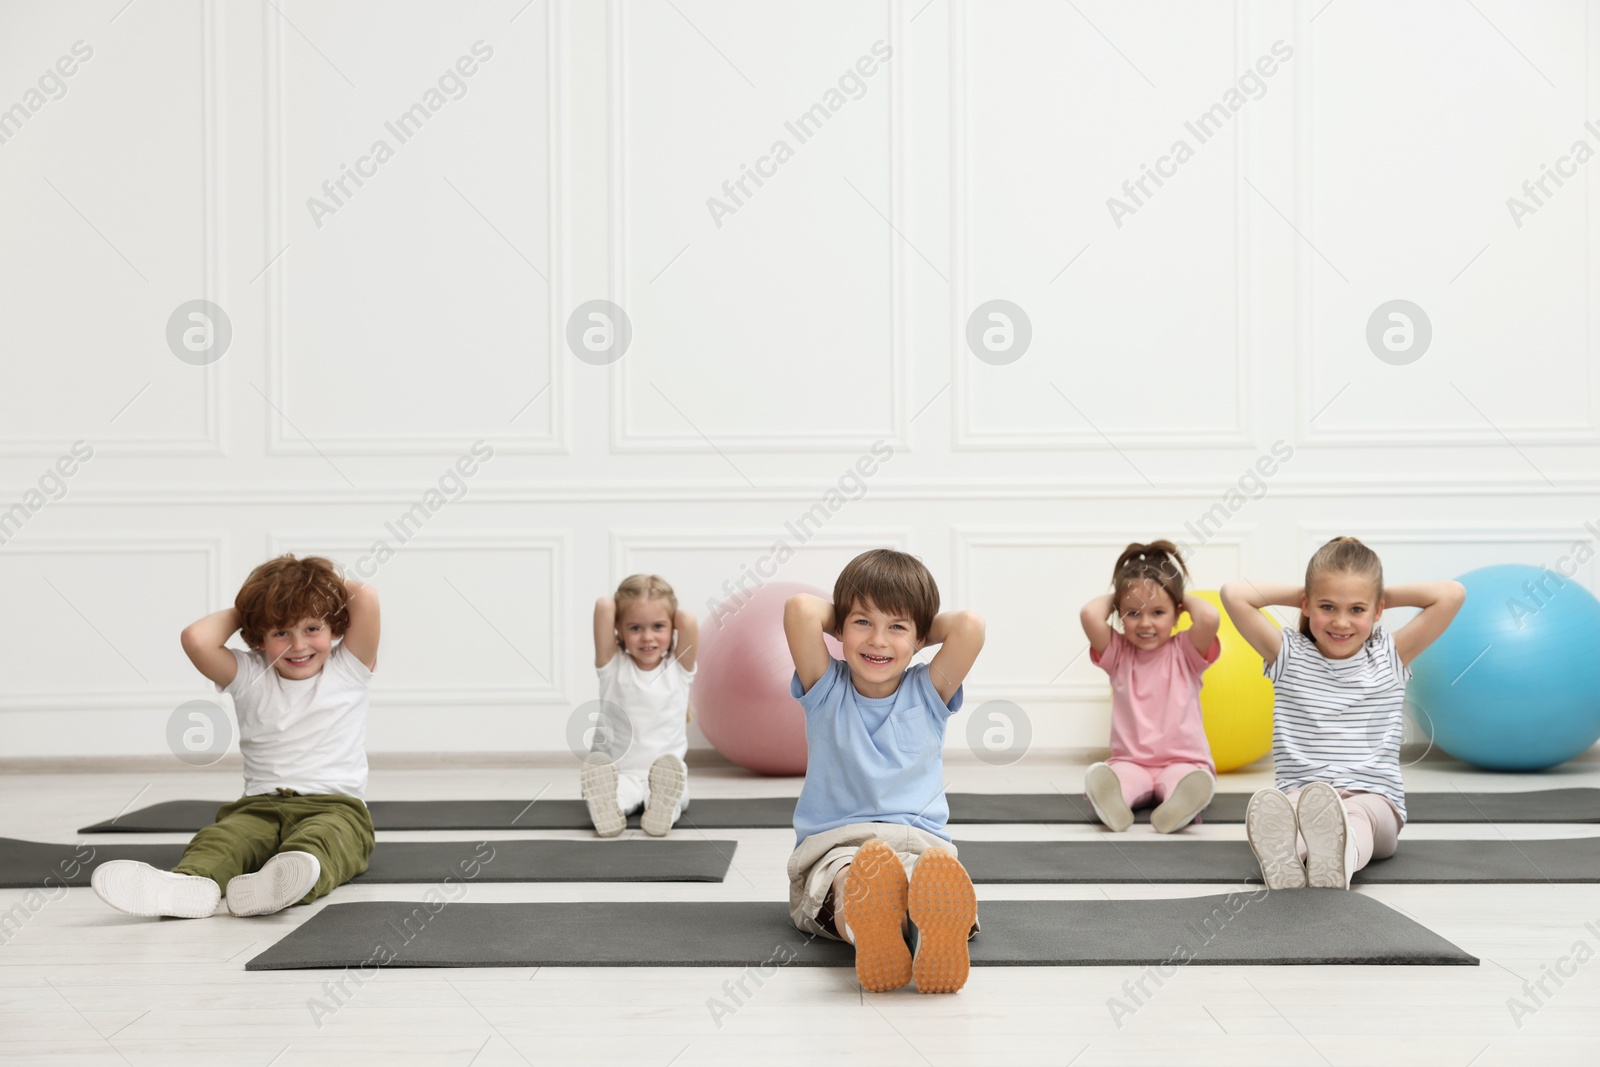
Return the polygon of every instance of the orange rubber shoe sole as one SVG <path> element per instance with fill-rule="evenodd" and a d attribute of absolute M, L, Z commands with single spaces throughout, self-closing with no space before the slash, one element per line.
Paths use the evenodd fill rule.
<path fill-rule="evenodd" d="M 913 869 L 908 891 L 908 914 L 919 935 L 918 947 L 913 966 L 913 976 L 920 993 L 948 993 L 958 991 L 967 982 L 970 966 L 968 938 L 977 917 L 976 895 L 970 877 L 956 857 L 946 850 L 934 848 L 922 853 Z"/>
<path fill-rule="evenodd" d="M 912 979 L 912 959 L 903 933 L 903 922 L 906 915 L 908 884 L 902 863 L 892 848 L 882 840 L 872 839 L 863 845 L 853 858 L 845 884 L 844 922 L 848 925 L 855 942 L 855 966 L 858 980 L 865 991 L 883 992 L 901 988 Z"/>

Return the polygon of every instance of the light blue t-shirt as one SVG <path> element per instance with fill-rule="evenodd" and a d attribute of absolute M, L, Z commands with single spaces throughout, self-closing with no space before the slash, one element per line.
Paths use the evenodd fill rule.
<path fill-rule="evenodd" d="M 945 828 L 949 815 L 942 779 L 942 751 L 947 719 L 963 705 L 963 690 L 959 686 L 947 706 L 931 682 L 927 664 L 916 664 L 904 672 L 896 692 L 885 698 L 867 698 L 855 690 L 847 663 L 831 658 L 830 667 L 806 693 L 796 671 L 791 678 L 791 693 L 805 711 L 808 761 L 805 783 L 794 813 L 797 843 L 814 834 L 854 823 L 882 822 L 910 825 L 950 840 Z"/>

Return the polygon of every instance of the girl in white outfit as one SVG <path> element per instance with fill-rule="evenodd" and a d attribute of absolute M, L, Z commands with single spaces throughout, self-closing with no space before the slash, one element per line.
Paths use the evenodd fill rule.
<path fill-rule="evenodd" d="M 642 809 L 641 827 L 652 836 L 665 836 L 688 804 L 686 764 L 688 695 L 694 675 L 698 628 L 694 614 L 678 608 L 673 588 L 659 575 L 636 574 L 623 581 L 614 595 L 597 600 L 594 619 L 595 658 L 602 706 L 590 751 L 581 770 L 581 791 L 598 835 L 610 838 L 623 832 L 628 816 Z"/>

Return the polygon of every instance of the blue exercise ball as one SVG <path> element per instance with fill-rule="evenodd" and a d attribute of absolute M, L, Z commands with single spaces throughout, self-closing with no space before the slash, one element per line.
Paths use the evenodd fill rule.
<path fill-rule="evenodd" d="M 1508 563 L 1474 570 L 1459 577 L 1467 592 L 1465 604 L 1444 634 L 1414 661 L 1407 696 L 1417 722 L 1443 752 L 1476 766 L 1499 771 L 1535 771 L 1558 765 L 1588 750 L 1600 737 L 1600 602 L 1582 585 L 1546 569 Z"/>

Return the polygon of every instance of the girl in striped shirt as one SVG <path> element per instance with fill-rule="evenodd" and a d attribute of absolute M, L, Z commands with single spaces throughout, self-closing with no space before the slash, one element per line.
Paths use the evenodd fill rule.
<path fill-rule="evenodd" d="M 1373 859 L 1393 855 L 1405 816 L 1405 796 L 1399 765 L 1404 689 L 1410 663 L 1444 632 L 1465 600 L 1465 589 L 1454 581 L 1409 584 L 1385 589 L 1378 555 L 1354 537 L 1338 537 L 1319 548 L 1308 564 L 1304 586 L 1259 585 L 1243 580 L 1224 584 L 1220 598 L 1239 631 L 1264 659 L 1264 674 L 1274 682 L 1273 753 L 1277 787 L 1256 792 L 1247 806 L 1246 832 L 1269 889 L 1316 887 L 1348 889 L 1352 875 Z M 1271 604 L 1300 608 L 1299 630 L 1281 630 L 1259 610 Z M 1386 607 L 1416 607 L 1421 612 L 1392 635 L 1378 623 Z"/>

